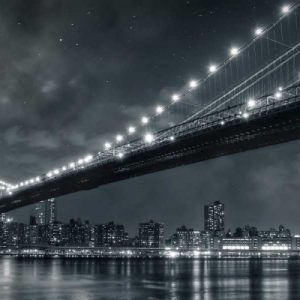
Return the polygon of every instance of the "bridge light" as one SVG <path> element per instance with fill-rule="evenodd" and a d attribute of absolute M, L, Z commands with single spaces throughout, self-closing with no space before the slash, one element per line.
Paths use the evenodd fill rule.
<path fill-rule="evenodd" d="M 57 175 L 61 172 L 57 169 L 56 169 L 52 172 L 56 175 Z"/>
<path fill-rule="evenodd" d="M 84 159 L 79 159 L 77 162 L 78 165 L 82 165 L 84 163 Z"/>
<path fill-rule="evenodd" d="M 24 185 L 23 181 L 22 183 L 21 181 L 20 186 L 23 187 Z"/>
<path fill-rule="evenodd" d="M 217 66 L 213 64 L 214 65 L 210 65 L 209 68 L 209 72 L 211 73 L 215 73 L 217 70 Z"/>
<path fill-rule="evenodd" d="M 30 182 L 31 184 L 34 183 L 34 179 L 30 179 Z"/>
<path fill-rule="evenodd" d="M 149 122 L 149 118 L 145 116 L 143 116 L 141 120 L 142 124 L 147 124 Z"/>
<path fill-rule="evenodd" d="M 243 114 L 243 118 L 248 119 L 249 118 L 249 114 L 246 112 L 244 113 Z"/>
<path fill-rule="evenodd" d="M 75 168 L 75 162 L 71 162 L 69 165 L 70 168 Z"/>
<path fill-rule="evenodd" d="M 124 156 L 124 154 L 120 152 L 120 153 L 117 154 L 118 158 L 122 159 Z"/>
<path fill-rule="evenodd" d="M 195 80 L 191 80 L 189 84 L 190 88 L 194 89 L 195 88 L 198 86 L 198 82 Z"/>
<path fill-rule="evenodd" d="M 159 104 L 156 108 L 156 112 L 157 114 L 161 114 L 164 110 L 164 107 L 160 105 Z"/>
<path fill-rule="evenodd" d="M 178 94 L 173 94 L 172 97 L 172 101 L 175 102 L 179 101 L 180 99 L 180 95 Z"/>
<path fill-rule="evenodd" d="M 54 175 L 53 174 L 52 172 L 48 172 L 46 176 L 49 178 L 50 178 Z M 26 185 L 26 182 L 25 183 Z"/>
<path fill-rule="evenodd" d="M 278 89 L 280 92 L 284 90 L 282 89 L 284 88 L 280 87 Z"/>
<path fill-rule="evenodd" d="M 116 140 L 118 143 L 123 141 L 123 136 L 119 134 L 116 136 Z"/>
<path fill-rule="evenodd" d="M 36 177 L 35 180 L 36 182 L 40 182 L 40 177 Z"/>
<path fill-rule="evenodd" d="M 285 14 L 289 13 L 290 11 L 290 7 L 291 9 L 290 5 L 284 5 L 281 9 L 282 13 Z"/>
<path fill-rule="evenodd" d="M 128 129 L 128 133 L 131 134 L 135 133 L 136 129 L 135 127 L 131 126 L 129 126 Z"/>
<path fill-rule="evenodd" d="M 280 92 L 276 92 L 274 96 L 275 96 L 276 99 L 278 99 L 282 98 L 282 93 Z"/>
<path fill-rule="evenodd" d="M 106 142 L 104 145 L 105 150 L 107 150 L 111 149 L 112 145 L 110 144 L 112 143 Z"/>
<path fill-rule="evenodd" d="M 233 47 L 230 49 L 230 53 L 233 57 L 234 56 L 238 55 L 240 51 L 239 48 L 235 47 Z"/>
<path fill-rule="evenodd" d="M 225 124 L 226 123 L 222 120 L 220 123 L 220 125 L 224 126 Z"/>
<path fill-rule="evenodd" d="M 255 34 L 256 36 L 260 36 L 264 33 L 264 29 L 261 27 L 259 27 L 255 29 Z"/>
<path fill-rule="evenodd" d="M 169 141 L 175 141 L 175 137 L 173 136 L 172 135 L 169 139 L 171 140 Z"/>
<path fill-rule="evenodd" d="M 247 103 L 248 108 L 254 108 L 256 105 L 256 103 L 254 99 L 249 99 Z"/>
<path fill-rule="evenodd" d="M 92 155 L 88 155 L 84 158 L 84 162 L 86 163 L 90 163 L 88 162 L 92 161 L 93 157 Z"/>
<path fill-rule="evenodd" d="M 144 137 L 144 141 L 147 143 L 152 143 L 154 140 L 154 136 L 150 133 L 146 133 Z"/>
<path fill-rule="evenodd" d="M 66 165 L 65 167 L 64 165 L 62 168 L 62 171 L 66 171 L 67 169 Z"/>

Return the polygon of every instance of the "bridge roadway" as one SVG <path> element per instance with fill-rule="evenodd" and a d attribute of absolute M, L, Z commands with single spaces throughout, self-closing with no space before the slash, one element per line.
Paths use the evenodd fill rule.
<path fill-rule="evenodd" d="M 186 124 L 177 126 L 160 133 L 161 142 L 141 146 L 135 151 L 128 151 L 122 159 L 107 159 L 74 172 L 70 172 L 42 182 L 31 187 L 15 192 L 11 195 L 3 196 L 0 200 L 0 212 L 5 212 L 50 198 L 64 195 L 84 190 L 92 189 L 103 185 L 138 176 L 202 161 L 218 157 L 276 144 L 292 141 L 300 138 L 300 97 L 294 96 L 285 101 L 285 105 L 267 104 L 251 111 L 248 118 L 239 116 L 229 108 L 222 112 L 210 117 L 211 122 L 209 126 L 200 126 L 202 119 L 190 121 Z M 175 133 L 175 141 L 166 140 L 165 136 Z M 227 122 L 220 123 L 220 116 Z M 198 122 L 198 131 L 193 127 Z"/>

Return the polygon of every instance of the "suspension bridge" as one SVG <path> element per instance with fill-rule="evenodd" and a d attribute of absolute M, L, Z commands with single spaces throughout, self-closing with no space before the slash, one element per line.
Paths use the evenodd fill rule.
<path fill-rule="evenodd" d="M 271 25 L 259 27 L 254 30 L 249 41 L 240 47 L 231 47 L 229 56 L 221 63 L 208 66 L 208 73 L 200 79 L 193 79 L 179 91 L 170 96 L 170 102 L 156 107 L 153 114 L 142 116 L 141 120 L 128 127 L 125 134 L 117 134 L 114 142 L 106 142 L 103 150 L 93 154 L 89 154 L 77 160 L 34 177 L 13 184 L 0 180 L 0 212 L 5 212 L 46 199 L 60 196 L 79 191 L 92 189 L 102 185 L 163 170 L 262 147 L 293 141 L 300 139 L 300 2 L 282 7 L 278 17 Z"/>

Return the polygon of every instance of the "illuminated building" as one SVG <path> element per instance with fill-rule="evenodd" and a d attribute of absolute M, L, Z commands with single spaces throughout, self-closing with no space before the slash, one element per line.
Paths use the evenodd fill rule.
<path fill-rule="evenodd" d="M 164 246 L 164 224 L 160 223 L 155 223 L 152 219 L 148 222 L 139 224 L 139 243 L 140 247 L 151 248 L 160 248 Z"/>
<path fill-rule="evenodd" d="M 204 210 L 204 227 L 205 231 L 219 235 L 224 233 L 225 225 L 224 216 L 225 218 L 224 208 L 224 204 L 219 201 L 215 201 L 213 204 L 209 205 L 205 205 Z"/>
<path fill-rule="evenodd" d="M 184 248 L 191 248 L 200 247 L 201 240 L 200 231 L 196 231 L 192 229 L 189 229 L 184 226 L 179 227 L 181 228 L 177 228 L 176 232 L 171 238 L 171 244 L 173 247 Z"/>

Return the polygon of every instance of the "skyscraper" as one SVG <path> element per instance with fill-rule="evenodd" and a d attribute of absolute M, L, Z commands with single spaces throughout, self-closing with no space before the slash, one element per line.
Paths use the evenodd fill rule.
<path fill-rule="evenodd" d="M 56 202 L 55 198 L 51 198 L 46 201 L 46 209 L 45 216 L 46 224 L 52 224 L 56 221 L 57 217 L 57 209 Z"/>
<path fill-rule="evenodd" d="M 52 198 L 45 201 L 41 201 L 35 205 L 35 216 L 37 225 L 44 225 L 53 224 L 56 220 L 56 202 L 54 198 Z"/>
<path fill-rule="evenodd" d="M 204 225 L 205 231 L 207 231 L 215 234 L 222 233 L 223 233 L 225 229 L 224 220 L 224 205 L 223 203 L 219 201 L 215 201 L 213 204 L 209 205 L 205 205 L 204 210 Z"/>

